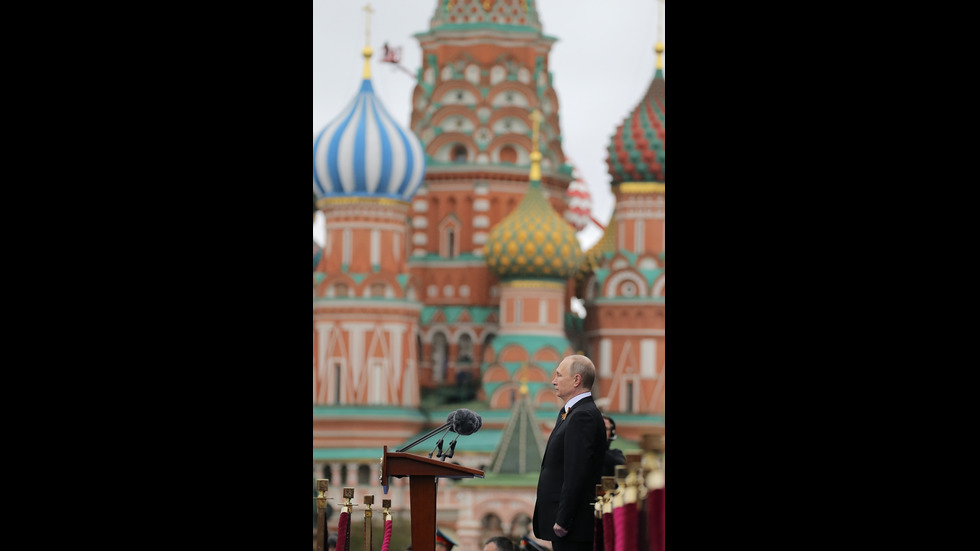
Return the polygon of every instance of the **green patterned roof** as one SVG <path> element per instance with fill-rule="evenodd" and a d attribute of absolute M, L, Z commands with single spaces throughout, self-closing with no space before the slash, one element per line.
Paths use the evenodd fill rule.
<path fill-rule="evenodd" d="M 493 228 L 484 247 L 484 255 L 491 270 L 503 279 L 526 278 L 541 278 L 566 279 L 574 275 L 583 256 L 574 230 L 552 207 L 544 196 L 539 180 L 532 180 L 526 194 L 517 208 Z"/>

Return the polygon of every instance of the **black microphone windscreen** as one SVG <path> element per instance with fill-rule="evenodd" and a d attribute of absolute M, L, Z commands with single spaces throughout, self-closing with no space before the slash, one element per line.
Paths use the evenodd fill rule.
<path fill-rule="evenodd" d="M 458 410 L 449 413 L 446 419 L 446 424 L 452 426 L 455 417 Z"/>
<path fill-rule="evenodd" d="M 482 418 L 476 413 L 467 409 L 461 408 L 455 412 L 455 417 L 453 421 L 453 430 L 461 435 L 469 435 L 478 431 L 482 425 Z"/>

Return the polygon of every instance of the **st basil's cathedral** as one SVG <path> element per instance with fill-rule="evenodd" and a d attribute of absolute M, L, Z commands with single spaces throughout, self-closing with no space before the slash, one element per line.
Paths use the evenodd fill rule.
<path fill-rule="evenodd" d="M 482 415 L 483 428 L 465 439 L 452 461 L 487 472 L 485 479 L 439 485 L 438 524 L 453 530 L 465 551 L 492 535 L 523 536 L 534 504 L 534 487 L 544 443 L 562 404 L 550 384 L 559 361 L 571 353 L 591 357 L 598 372 L 593 394 L 601 410 L 616 419 L 618 447 L 636 450 L 643 435 L 665 427 L 665 90 L 661 42 L 655 43 L 657 58 L 646 93 L 623 121 L 610 121 L 607 166 L 615 208 L 600 240 L 583 251 L 575 234 L 583 226 L 582 185 L 563 150 L 559 98 L 548 57 L 555 39 L 544 34 L 534 0 L 437 0 L 428 30 L 415 35 L 422 49 L 422 65 L 417 72 L 410 121 L 393 120 L 375 94 L 370 77 L 372 47 L 363 48 L 364 68 L 360 90 L 313 139 L 313 210 L 325 219 L 325 243 L 313 245 L 313 478 L 330 478 L 332 487 L 353 486 L 360 493 L 378 493 L 379 460 L 383 446 L 394 449 L 441 425 L 451 411 L 464 406 Z M 408 481 L 395 480 L 388 492 L 395 511 L 408 508 Z M 584 318 L 569 308 L 573 298 L 583 302 Z"/>

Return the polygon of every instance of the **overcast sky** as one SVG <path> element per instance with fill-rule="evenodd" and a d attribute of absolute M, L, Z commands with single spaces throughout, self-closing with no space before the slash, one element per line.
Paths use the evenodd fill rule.
<path fill-rule="evenodd" d="M 615 207 L 605 160 L 612 133 L 644 96 L 656 70 L 654 46 L 659 36 L 665 42 L 664 5 L 661 0 L 536 0 L 537 9 L 545 34 L 557 38 L 548 59 L 559 104 L 559 113 L 564 155 L 577 167 L 593 198 L 593 216 L 605 225 Z M 349 102 L 359 89 L 363 64 L 361 51 L 366 42 L 365 0 L 313 0 L 313 134 L 320 132 Z M 416 80 L 394 66 L 379 61 L 383 44 L 401 48 L 401 65 L 415 75 L 421 64 L 421 48 L 413 35 L 427 30 L 438 0 L 368 0 L 373 11 L 370 17 L 370 44 L 374 50 L 371 67 L 374 91 L 394 119 L 408 129 L 410 123 L 412 94 Z M 592 224 L 578 235 L 585 248 L 600 238 L 602 231 Z M 323 244 L 322 224 L 314 226 L 314 239 Z"/>

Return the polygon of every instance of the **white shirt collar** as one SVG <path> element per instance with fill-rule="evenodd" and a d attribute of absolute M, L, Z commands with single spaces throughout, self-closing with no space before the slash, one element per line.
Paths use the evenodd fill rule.
<path fill-rule="evenodd" d="M 591 392 L 585 392 L 585 393 L 577 395 L 570 399 L 565 405 L 565 412 L 567 413 L 574 404 L 587 397 L 591 397 Z"/>

